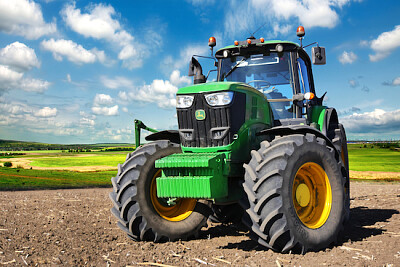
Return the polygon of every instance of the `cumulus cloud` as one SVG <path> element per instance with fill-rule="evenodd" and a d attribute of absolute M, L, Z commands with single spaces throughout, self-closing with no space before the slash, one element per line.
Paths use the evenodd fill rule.
<path fill-rule="evenodd" d="M 24 74 L 13 70 L 8 67 L 9 66 L 0 65 L 0 96 L 3 91 L 15 89 L 19 89 L 30 92 L 36 92 L 41 93 L 48 89 L 50 82 L 42 80 L 37 79 L 23 78 Z"/>
<path fill-rule="evenodd" d="M 17 71 L 22 72 L 28 71 L 34 67 L 40 67 L 40 63 L 36 55 L 35 51 L 24 44 L 19 42 L 14 42 L 1 49 L 0 50 L 0 64 L 7 65 Z"/>
<path fill-rule="evenodd" d="M 124 29 L 116 18 L 118 15 L 115 10 L 111 5 L 99 4 L 92 4 L 87 7 L 87 13 L 83 12 L 73 3 L 68 4 L 62 9 L 61 14 L 66 24 L 74 31 L 88 38 L 92 38 L 106 41 L 113 45 L 117 49 L 119 49 L 117 58 L 122 61 L 122 66 L 131 69 L 141 67 L 143 64 L 143 59 L 149 56 L 149 52 L 154 45 L 161 45 L 161 41 L 162 39 L 158 33 L 150 30 L 148 32 L 151 37 L 152 43 L 146 43 L 146 45 L 136 42 L 134 37 Z"/>
<path fill-rule="evenodd" d="M 92 111 L 94 114 L 108 116 L 115 116 L 119 114 L 118 111 L 118 105 L 114 105 L 116 106 L 108 107 L 98 107 L 94 106 L 92 107 Z"/>
<path fill-rule="evenodd" d="M 350 51 L 351 52 L 344 51 L 339 57 L 339 61 L 343 64 L 350 64 L 355 63 L 353 62 L 357 60 L 357 55 L 354 53 Z"/>
<path fill-rule="evenodd" d="M 191 84 L 192 80 L 187 76 L 181 76 L 179 70 L 175 70 L 171 73 L 170 77 L 170 81 L 172 85 L 177 86 L 183 85 L 187 85 Z"/>
<path fill-rule="evenodd" d="M 110 78 L 105 76 L 101 76 L 100 79 L 100 80 L 105 87 L 110 89 L 129 88 L 133 88 L 133 82 L 127 78 L 122 76 L 117 76 L 114 78 Z"/>
<path fill-rule="evenodd" d="M 162 62 L 162 70 L 163 70 L 165 74 L 170 74 L 171 69 L 174 70 L 180 70 L 184 69 L 187 71 L 191 57 L 196 54 L 199 55 L 204 55 L 208 53 L 209 53 L 209 51 L 208 47 L 202 44 L 193 44 L 187 46 L 180 50 L 179 56 L 176 58 L 171 57 L 173 56 L 167 56 Z"/>
<path fill-rule="evenodd" d="M 176 106 L 175 95 L 178 89 L 178 88 L 169 81 L 161 80 L 153 80 L 152 84 L 146 84 L 138 88 L 128 92 L 122 91 L 119 92 L 118 96 L 121 101 L 127 102 L 136 101 L 140 101 L 148 103 L 153 103 L 157 104 L 160 108 L 172 108 Z"/>
<path fill-rule="evenodd" d="M 384 82 L 383 85 L 388 86 L 400 86 L 400 76 L 395 78 L 390 82 Z"/>
<path fill-rule="evenodd" d="M 129 91 L 119 91 L 118 96 L 120 102 L 124 104 L 131 102 L 138 101 L 148 103 L 155 103 L 158 107 L 166 109 L 173 108 L 176 106 L 176 93 L 178 89 L 178 86 L 183 86 L 191 84 L 191 79 L 185 76 L 181 76 L 180 71 L 175 69 L 170 75 L 169 80 L 165 80 L 157 79 L 153 80 L 150 84 L 146 84 L 139 86 L 134 86 L 132 85 Z M 119 88 L 118 84 L 112 87 Z"/>
<path fill-rule="evenodd" d="M 60 40 L 56 40 L 52 39 L 42 41 L 41 44 L 42 48 L 49 51 L 53 53 L 54 60 L 63 61 L 63 57 L 66 57 L 70 61 L 76 64 L 82 64 L 93 63 L 97 61 L 104 62 L 105 60 L 105 56 L 104 51 L 100 51 L 95 48 L 91 49 L 92 50 L 87 50 L 80 45 L 70 40 L 58 39 Z"/>
<path fill-rule="evenodd" d="M 119 114 L 118 112 L 119 106 L 117 105 L 112 106 L 114 102 L 113 98 L 109 95 L 103 94 L 96 94 L 96 95 L 93 101 L 92 112 L 97 115 L 111 116 L 115 116 Z"/>
<path fill-rule="evenodd" d="M 371 112 L 359 113 L 355 113 L 341 118 L 341 121 L 346 128 L 347 131 L 353 134 L 376 133 L 383 133 L 387 134 L 392 133 L 400 134 L 400 109 L 392 111 L 387 111 L 380 109 L 376 109 Z"/>
<path fill-rule="evenodd" d="M 279 33 L 280 25 L 287 25 L 294 21 L 301 24 L 308 29 L 315 27 L 333 28 L 340 22 L 338 12 L 342 7 L 350 2 L 350 0 L 282 0 L 278 1 L 272 0 L 252 0 L 250 1 L 229 1 L 230 7 L 226 9 L 229 10 L 226 14 L 224 25 L 225 31 L 229 36 L 233 36 L 237 33 L 242 31 L 255 30 L 260 26 L 258 21 L 266 21 L 276 28 L 274 30 L 275 34 Z M 280 34 L 287 32 L 289 28 L 283 27 L 284 31 Z M 241 23 L 237 23 L 237 18 L 241 18 Z"/>
<path fill-rule="evenodd" d="M 102 94 L 96 94 L 96 95 L 93 102 L 94 106 L 106 105 L 110 105 L 114 102 L 111 96 L 110 95 Z"/>
<path fill-rule="evenodd" d="M 44 35 L 55 33 L 57 31 L 56 22 L 47 23 L 44 21 L 42 11 L 40 5 L 31 0 L 0 0 L 0 31 L 10 34 L 20 35 L 28 39 L 37 39 Z"/>
<path fill-rule="evenodd" d="M 372 50 L 374 50 L 375 54 L 369 55 L 369 57 L 370 61 L 375 62 L 383 59 L 390 55 L 393 51 L 399 47 L 400 47 L 400 25 L 397 25 L 393 30 L 388 32 L 384 32 L 378 36 L 375 40 L 371 41 L 370 46 Z"/>
<path fill-rule="evenodd" d="M 25 73 L 35 67 L 40 67 L 40 63 L 37 58 L 34 50 L 22 43 L 16 42 L 10 44 L 5 47 L 0 49 L 0 96 L 5 90 L 19 89 L 34 92 L 43 92 L 50 86 L 49 82 L 43 80 L 23 77 Z"/>
<path fill-rule="evenodd" d="M 57 108 L 55 108 L 45 107 L 35 112 L 34 115 L 38 117 L 55 117 L 57 114 Z"/>
<path fill-rule="evenodd" d="M 338 113 L 339 116 L 342 116 L 355 113 L 358 112 L 362 111 L 361 110 L 360 108 L 356 107 L 351 107 L 351 108 L 344 110 L 339 110 Z"/>

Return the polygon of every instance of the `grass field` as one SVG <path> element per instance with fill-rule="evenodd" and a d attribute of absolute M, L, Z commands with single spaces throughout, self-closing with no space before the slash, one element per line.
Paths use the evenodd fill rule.
<path fill-rule="evenodd" d="M 12 168 L 0 167 L 0 190 L 19 190 L 42 189 L 78 188 L 95 187 L 110 187 L 111 185 L 110 178 L 116 175 L 116 171 L 88 172 L 85 173 L 69 171 L 32 170 L 28 169 Z"/>
<path fill-rule="evenodd" d="M 61 167 L 84 166 L 109 166 L 114 167 L 118 165 L 118 163 L 123 163 L 126 157 L 126 153 L 120 153 L 118 154 L 106 154 L 108 155 L 100 154 L 90 154 L 87 156 L 84 154 L 77 156 L 72 156 L 50 157 L 45 157 L 35 158 L 30 165 L 40 167 L 55 167 L 53 166 Z"/>
<path fill-rule="evenodd" d="M 360 144 L 348 144 L 349 158 L 349 169 L 353 171 L 363 171 L 396 172 L 400 172 L 400 151 L 396 151 L 387 149 L 377 148 L 372 145 L 368 145 L 364 149 L 364 146 Z"/>
<path fill-rule="evenodd" d="M 60 150 L 41 150 L 37 151 L 20 151 L 26 155 L 17 155 L 8 157 L 10 161 L 17 159 L 29 161 L 28 166 L 44 168 L 60 167 L 65 168 L 76 168 L 73 170 L 80 170 L 80 167 L 89 167 L 89 172 L 45 170 L 0 167 L 0 190 L 52 189 L 59 188 L 111 187 L 110 178 L 116 175 L 116 171 L 94 171 L 99 166 L 108 166 L 114 168 L 120 163 L 124 163 L 127 153 L 133 151 L 118 151 L 102 152 L 96 151 L 80 153 L 64 153 Z M 396 172 L 400 172 L 400 151 L 379 148 L 370 144 L 364 146 L 363 144 L 348 144 L 350 168 L 351 171 Z M 8 159 L 6 155 L 0 158 L 3 162 Z"/>

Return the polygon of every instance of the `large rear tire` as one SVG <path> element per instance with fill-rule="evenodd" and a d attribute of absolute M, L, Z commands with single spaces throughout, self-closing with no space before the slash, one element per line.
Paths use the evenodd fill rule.
<path fill-rule="evenodd" d="M 304 253 L 309 250 L 316 251 L 325 248 L 336 241 L 339 234 L 343 228 L 343 223 L 345 218 L 344 207 L 345 196 L 344 187 L 344 180 L 345 171 L 340 159 L 335 158 L 334 149 L 327 146 L 325 140 L 310 134 L 304 135 L 293 135 L 275 138 L 272 142 L 264 141 L 258 151 L 252 151 L 252 158 L 249 164 L 245 164 L 245 179 L 243 186 L 247 197 L 242 200 L 241 204 L 245 210 L 243 221 L 251 230 L 250 237 L 262 245 L 279 252 L 285 252 Z"/>
<path fill-rule="evenodd" d="M 337 128 L 335 129 L 334 130 L 334 137 L 332 140 L 332 142 L 339 153 L 341 158 L 342 164 L 345 167 L 346 171 L 346 176 L 345 183 L 344 187 L 346 196 L 345 203 L 345 222 L 349 221 L 350 219 L 350 187 L 349 164 L 348 154 L 347 143 L 347 139 L 345 130 L 343 125 L 339 123 Z"/>
<path fill-rule="evenodd" d="M 117 176 L 112 178 L 113 190 L 110 194 L 110 198 L 114 205 L 111 209 L 112 214 L 118 219 L 117 225 L 126 232 L 129 237 L 137 241 L 142 240 L 158 242 L 161 241 L 172 241 L 180 239 L 187 239 L 198 234 L 199 230 L 205 225 L 210 212 L 210 206 L 209 201 L 184 198 L 180 199 L 168 199 L 158 198 L 156 194 L 156 178 L 161 175 L 161 170 L 155 168 L 155 162 L 156 160 L 169 155 L 182 152 L 179 145 L 166 141 L 158 141 L 146 144 L 127 156 L 125 163 L 118 166 L 118 172 Z"/>

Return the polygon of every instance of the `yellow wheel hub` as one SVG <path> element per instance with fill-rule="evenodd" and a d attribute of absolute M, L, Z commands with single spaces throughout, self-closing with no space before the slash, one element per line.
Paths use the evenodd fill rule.
<path fill-rule="evenodd" d="M 299 185 L 296 190 L 296 200 L 298 204 L 302 207 L 306 207 L 309 203 L 311 198 L 310 191 L 306 184 L 303 184 L 303 183 Z"/>
<path fill-rule="evenodd" d="M 150 190 L 151 201 L 156 212 L 163 218 L 167 220 L 176 222 L 181 221 L 185 219 L 190 216 L 196 205 L 197 201 L 196 199 L 183 198 L 179 199 L 158 198 L 157 195 L 156 178 L 161 176 L 161 170 L 158 170 L 154 176 L 151 183 Z"/>
<path fill-rule="evenodd" d="M 320 228 L 325 223 L 329 216 L 332 204 L 332 192 L 328 176 L 321 166 L 313 162 L 309 162 L 302 165 L 296 173 L 293 183 L 292 198 L 297 215 L 304 225 L 312 229 Z"/>

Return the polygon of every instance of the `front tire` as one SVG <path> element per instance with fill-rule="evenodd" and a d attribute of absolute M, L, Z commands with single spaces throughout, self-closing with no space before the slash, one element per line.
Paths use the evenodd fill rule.
<path fill-rule="evenodd" d="M 114 205 L 111 209 L 112 214 L 118 219 L 117 225 L 126 232 L 129 237 L 138 241 L 142 240 L 158 242 L 161 241 L 172 241 L 180 239 L 187 239 L 198 234 L 201 227 L 205 225 L 209 212 L 210 206 L 209 201 L 184 198 L 180 199 L 168 199 L 158 198 L 156 194 L 156 178 L 161 175 L 161 170 L 155 168 L 155 162 L 156 160 L 169 155 L 182 152 L 179 145 L 166 141 L 158 141 L 146 144 L 127 156 L 125 163 L 118 166 L 118 172 L 117 176 L 111 179 L 114 191 L 110 193 L 110 198 Z"/>
<path fill-rule="evenodd" d="M 279 252 L 287 252 L 304 253 L 309 250 L 317 251 L 324 248 L 337 241 L 338 234 L 343 228 L 343 222 L 345 218 L 344 207 L 345 196 L 344 189 L 344 177 L 345 171 L 340 160 L 335 158 L 335 153 L 333 149 L 327 146 L 326 141 L 311 134 L 278 137 L 271 142 L 265 141 L 261 143 L 261 148 L 257 151 L 252 151 L 252 158 L 248 165 L 244 165 L 246 172 L 243 186 L 247 196 L 241 203 L 246 212 L 243 221 L 251 230 L 250 236 L 260 244 Z"/>

